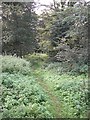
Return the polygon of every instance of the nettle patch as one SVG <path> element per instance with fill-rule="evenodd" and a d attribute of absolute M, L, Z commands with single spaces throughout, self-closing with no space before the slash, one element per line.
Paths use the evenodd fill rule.
<path fill-rule="evenodd" d="M 31 70 L 30 69 L 30 64 L 31 66 L 30 62 L 27 61 L 18 57 L 10 56 L 0 56 L 0 62 L 2 65 L 2 72 L 15 73 L 21 73 L 25 75 L 28 74 L 30 74 Z"/>
<path fill-rule="evenodd" d="M 2 100 L 3 116 L 4 117 L 30 117 L 34 118 L 41 117 L 52 117 L 51 113 L 48 110 L 46 106 L 47 106 L 47 97 L 38 84 L 36 83 L 34 78 L 32 77 L 25 76 L 21 74 L 13 74 L 3 73 L 2 76 L 2 89 L 3 87 L 1 102 Z"/>
<path fill-rule="evenodd" d="M 74 78 L 66 80 L 60 81 L 55 85 L 55 91 L 60 95 L 60 99 L 63 104 L 63 108 L 64 108 L 62 112 L 63 112 L 64 116 L 69 117 L 67 116 L 72 117 L 77 117 L 82 118 L 87 116 L 88 106 L 89 105 L 88 100 L 88 80 L 83 80 L 81 79 L 80 81 L 80 77 L 75 78 L 74 76 Z"/>
<path fill-rule="evenodd" d="M 88 87 L 88 78 L 87 76 L 83 74 L 84 75 L 72 75 L 64 73 L 62 74 L 58 74 L 55 69 L 55 67 L 53 70 L 53 68 L 48 71 L 48 68 L 44 69 L 46 70 L 40 70 L 42 71 L 42 74 L 40 74 L 41 72 L 39 72 L 39 75 L 40 75 L 44 78 L 43 79 L 48 85 L 52 90 L 54 94 L 56 94 L 59 98 L 61 105 L 62 103 L 62 107 L 61 111 L 62 117 L 70 118 L 74 117 L 72 118 L 78 118 L 76 117 L 80 118 L 87 117 L 88 111 L 89 102 L 88 99 L 88 92 L 89 94 Z"/>

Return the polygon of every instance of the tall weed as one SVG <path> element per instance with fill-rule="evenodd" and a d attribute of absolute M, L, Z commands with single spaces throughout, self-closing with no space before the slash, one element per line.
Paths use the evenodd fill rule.
<path fill-rule="evenodd" d="M 19 73 L 26 74 L 30 73 L 30 63 L 27 61 L 18 57 L 19 58 L 12 56 L 0 56 L 0 65 L 1 63 L 2 72 L 16 73 L 21 72 Z"/>

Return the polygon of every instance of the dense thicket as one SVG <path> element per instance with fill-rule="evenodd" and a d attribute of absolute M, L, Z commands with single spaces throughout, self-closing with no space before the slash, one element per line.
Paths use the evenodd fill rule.
<path fill-rule="evenodd" d="M 87 5 L 79 4 L 75 4 L 72 6 L 68 6 L 64 8 L 60 9 L 58 9 L 58 11 L 53 10 L 53 12 L 51 9 L 50 13 L 46 12 L 47 13 L 42 14 L 41 19 L 42 23 L 40 27 L 39 25 L 38 31 L 39 29 L 40 39 L 40 47 L 44 52 L 48 52 L 49 55 L 52 60 L 57 62 L 62 62 L 69 65 L 70 66 L 68 66 L 70 70 L 74 70 L 79 72 L 82 73 L 87 70 L 88 56 L 88 50 L 87 52 L 88 44 L 88 7 Z M 82 71 L 81 69 L 82 67 Z"/>
<path fill-rule="evenodd" d="M 55 62 L 61 62 L 66 64 L 64 65 L 68 64 L 68 68 L 73 71 L 75 67 L 75 71 L 82 73 L 87 70 L 88 55 L 87 51 L 88 37 L 88 11 L 88 5 L 86 4 L 78 3 L 73 3 L 73 5 L 70 4 L 66 5 L 62 3 L 58 3 L 54 1 L 55 2 L 51 5 L 47 7 L 51 7 L 49 11 L 44 11 L 40 16 L 36 14 L 34 10 L 36 4 L 32 3 L 3 3 L 3 37 L 2 41 L 3 45 L 3 53 L 10 54 L 16 54 L 16 55 L 21 57 L 27 54 L 35 52 L 44 53 L 48 54 L 50 59 L 51 60 Z"/>

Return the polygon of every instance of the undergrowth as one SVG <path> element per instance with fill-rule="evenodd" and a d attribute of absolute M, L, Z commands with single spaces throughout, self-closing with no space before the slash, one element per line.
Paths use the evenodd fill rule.
<path fill-rule="evenodd" d="M 53 62 L 51 66 L 51 64 L 47 65 L 48 66 L 43 69 L 41 68 L 37 69 L 35 73 L 40 77 L 41 77 L 43 83 L 43 80 L 48 86 L 49 87 L 50 87 L 54 94 L 58 96 L 59 98 L 60 103 L 62 104 L 61 111 L 62 117 L 69 118 L 87 118 L 88 112 L 89 101 L 88 100 L 88 92 L 89 94 L 88 87 L 88 78 L 87 73 L 85 74 L 72 74 L 71 72 L 71 74 L 67 72 L 68 73 L 63 73 L 58 70 L 58 68 L 60 68 L 59 64 L 58 63 L 54 63 L 53 65 Z M 62 67 L 61 69 L 63 69 Z"/>
<path fill-rule="evenodd" d="M 58 106 L 61 110 L 61 117 L 64 118 L 86 118 L 87 116 L 89 102 L 88 104 L 88 79 L 87 74 L 70 74 L 70 72 L 64 73 L 66 72 L 62 72 L 63 67 L 60 68 L 60 63 L 56 63 L 46 64 L 41 65 L 42 62 L 43 64 L 43 60 L 40 60 L 40 64 L 38 63 L 40 65 L 36 65 L 38 61 L 39 63 L 39 59 L 36 63 L 36 58 L 34 56 L 34 60 L 32 57 L 33 60 L 29 61 L 29 58 L 27 62 L 25 59 L 18 58 L 11 56 L 0 56 L 0 61 L 2 64 L 2 73 L 0 76 L 0 81 L 2 85 L 2 95 L 1 100 L 2 104 L 1 108 L 2 113 L 2 117 L 21 117 L 40 118 L 53 118 L 53 116 L 55 116 L 52 112 L 53 107 L 51 107 L 50 99 L 48 95 L 40 84 L 37 83 L 40 78 L 40 82 L 45 84 L 53 94 L 54 96 L 54 93 L 57 97 L 58 95 L 59 101 L 62 106 Z M 33 64 L 35 59 L 36 64 Z"/>
<path fill-rule="evenodd" d="M 31 72 L 31 70 L 30 63 L 23 59 L 14 57 L 12 56 L 0 56 L 3 59 L 1 60 L 0 58 L 0 61 L 2 65 L 2 74 L 0 74 L 0 82 L 2 86 L 2 91 L 1 104 L 2 102 L 1 109 L 1 113 L 2 117 L 7 118 L 20 118 L 24 117 L 35 118 L 44 118 L 48 117 L 52 118 L 53 117 L 52 113 L 48 110 L 49 105 L 48 100 L 48 96 L 46 95 L 41 87 L 36 81 L 35 76 L 34 78 Z"/>
<path fill-rule="evenodd" d="M 11 56 L 0 56 L 0 62 L 2 66 L 2 72 L 15 73 L 21 73 L 27 75 L 25 74 L 30 74 L 30 70 L 31 72 L 30 67 L 31 66 L 30 62 L 27 61 L 23 59 L 17 57 Z"/>
<path fill-rule="evenodd" d="M 26 117 L 35 118 L 40 117 L 38 118 L 43 117 L 52 117 L 51 113 L 48 110 L 46 106 L 48 102 L 47 103 L 47 98 L 48 98 L 44 93 L 40 87 L 36 82 L 34 78 L 31 76 L 32 77 L 21 75 L 23 74 L 13 74 L 3 73 L 2 76 L 2 85 L 3 89 L 2 96 L 1 101 L 2 99 L 3 116 L 4 117 Z"/>

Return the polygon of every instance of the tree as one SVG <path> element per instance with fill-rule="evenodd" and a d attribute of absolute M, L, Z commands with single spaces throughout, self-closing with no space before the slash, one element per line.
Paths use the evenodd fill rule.
<path fill-rule="evenodd" d="M 84 5 L 83 3 L 82 5 L 82 1 L 72 2 L 68 1 L 69 3 L 70 4 L 66 4 L 66 1 L 60 4 L 61 3 L 58 3 L 54 0 L 52 5 L 48 6 L 51 9 L 48 11 L 44 11 L 39 17 L 37 29 L 38 31 L 38 35 L 37 40 L 38 38 L 40 52 L 45 52 L 49 53 L 50 57 L 55 61 L 62 62 L 66 62 L 69 64 L 70 62 L 70 66 L 74 63 L 79 65 L 80 66 L 86 64 L 87 64 L 87 57 L 88 59 L 87 48 L 88 39 L 87 36 L 87 29 L 88 25 L 87 6 L 83 0 Z M 63 4 L 63 8 L 62 6 Z"/>
<path fill-rule="evenodd" d="M 66 62 L 74 65 L 74 63 L 79 65 L 80 66 L 87 64 L 88 60 L 87 61 L 88 55 L 87 51 L 88 41 L 87 34 L 88 24 L 87 7 L 88 6 L 82 5 L 78 6 L 68 7 L 62 11 L 57 13 L 55 19 L 56 19 L 52 25 L 50 31 L 51 29 L 50 35 L 51 39 L 50 39 L 53 46 L 53 48 L 51 52 L 50 51 L 50 55 L 52 51 L 54 59 L 56 61 L 62 62 Z"/>
<path fill-rule="evenodd" d="M 33 52 L 36 46 L 37 46 L 36 35 L 36 31 L 37 17 L 34 11 L 34 3 L 21 3 L 13 2 L 11 3 L 3 3 L 3 52 L 7 51 L 5 52 L 8 54 L 15 54 L 15 52 L 17 56 L 20 56 Z"/>

